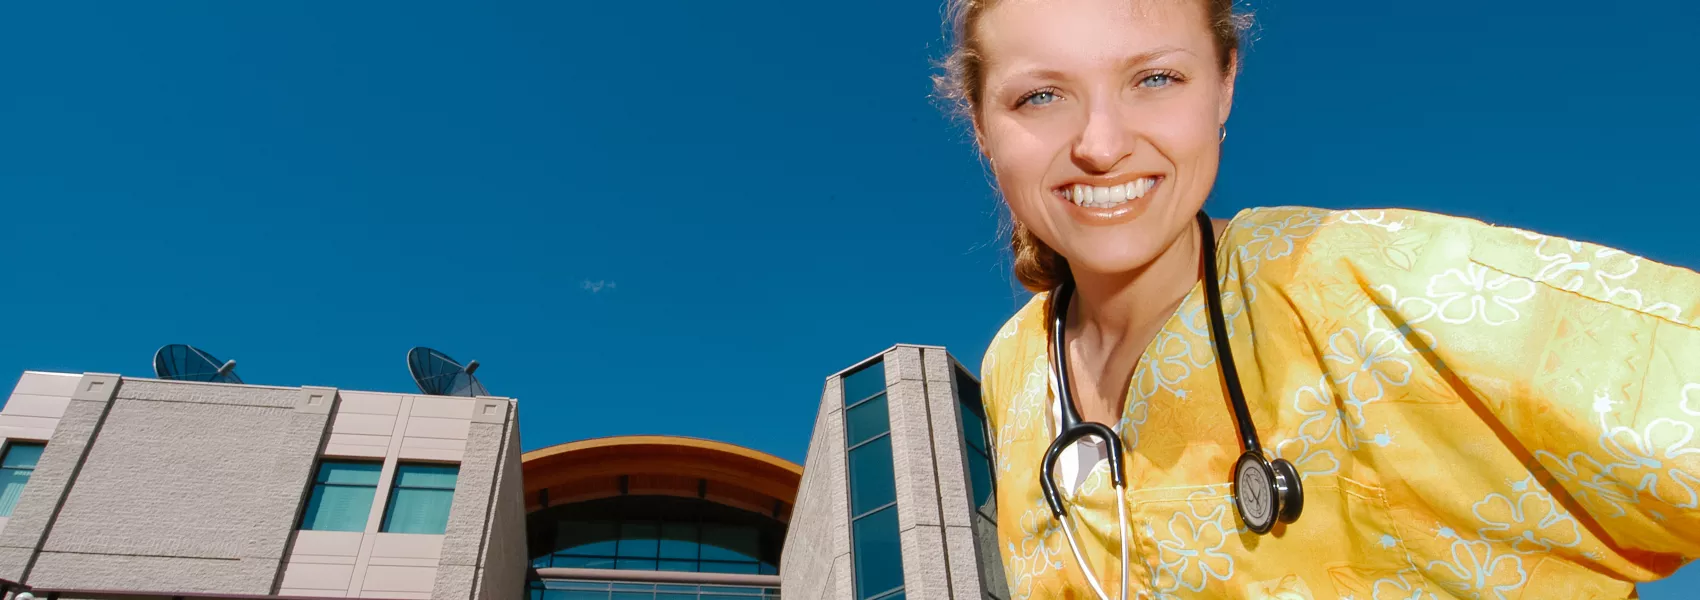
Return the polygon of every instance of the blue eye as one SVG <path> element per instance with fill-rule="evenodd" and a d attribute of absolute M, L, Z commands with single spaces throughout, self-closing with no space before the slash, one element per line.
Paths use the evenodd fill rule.
<path fill-rule="evenodd" d="M 1037 106 L 1047 104 L 1055 101 L 1058 97 L 1054 91 L 1048 90 L 1039 90 L 1024 96 L 1018 104 L 1018 106 L 1033 105 Z"/>
<path fill-rule="evenodd" d="M 1168 74 L 1160 74 L 1151 75 L 1141 80 L 1139 84 L 1140 87 L 1156 88 L 1165 87 L 1175 82 L 1175 78 Z"/>

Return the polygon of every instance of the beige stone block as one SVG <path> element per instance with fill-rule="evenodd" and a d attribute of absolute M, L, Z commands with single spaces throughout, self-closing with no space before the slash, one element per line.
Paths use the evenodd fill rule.
<path fill-rule="evenodd" d="M 353 557 L 358 555 L 364 534 L 359 532 L 321 531 L 297 531 L 291 556 L 309 555 Z"/>
<path fill-rule="evenodd" d="M 35 417 L 10 414 L 0 414 L 0 427 L 6 427 L 30 430 L 53 430 L 58 425 L 59 417 Z"/>
<path fill-rule="evenodd" d="M 974 538 L 971 529 L 967 527 L 945 527 L 943 531 L 945 545 L 948 552 L 950 584 L 956 595 L 978 595 L 983 588 L 980 575 L 981 567 Z"/>
<path fill-rule="evenodd" d="M 398 415 L 402 397 L 398 395 L 358 392 L 340 391 L 340 401 L 337 413 L 386 415 L 393 416 Z"/>
<path fill-rule="evenodd" d="M 12 427 L 0 426 L 0 437 L 11 439 L 42 442 L 46 442 L 50 440 L 54 432 L 54 428 L 34 428 Z"/>
<path fill-rule="evenodd" d="M 904 380 L 896 383 L 888 391 L 892 449 L 899 527 L 900 531 L 923 525 L 940 526 L 939 502 L 934 468 L 933 445 L 930 418 L 922 382 L 917 380 Z"/>
<path fill-rule="evenodd" d="M 362 589 L 362 596 L 377 595 L 372 592 L 413 592 L 430 594 L 437 576 L 436 567 L 416 567 L 372 565 L 367 568 Z"/>
<path fill-rule="evenodd" d="M 926 379 L 930 382 L 949 382 L 951 371 L 956 362 L 946 350 L 935 348 L 928 348 L 923 350 L 923 366 Z"/>
<path fill-rule="evenodd" d="M 886 353 L 884 361 L 885 375 L 888 387 L 905 380 L 921 380 L 924 374 L 922 362 L 921 349 L 913 346 L 899 346 Z"/>
<path fill-rule="evenodd" d="M 356 446 L 332 443 L 327 445 L 324 452 L 324 457 L 331 458 L 374 459 L 384 459 L 387 455 L 387 448 L 372 446 Z"/>
<path fill-rule="evenodd" d="M 22 394 L 63 397 L 68 398 L 72 396 L 82 375 L 78 374 L 49 373 L 44 372 L 24 372 L 13 390 L 13 395 Z"/>
<path fill-rule="evenodd" d="M 937 490 L 943 525 L 965 527 L 971 524 L 970 518 L 973 512 L 970 502 L 971 488 L 961 430 L 960 409 L 949 380 L 942 382 L 929 381 L 927 387 L 929 416 L 932 430 Z"/>
<path fill-rule="evenodd" d="M 465 452 L 457 450 L 448 450 L 424 448 L 416 448 L 404 447 L 398 458 L 402 460 L 453 463 L 457 463 L 463 460 Z"/>
<path fill-rule="evenodd" d="M 333 432 L 330 436 L 327 443 L 332 444 L 359 446 L 369 446 L 386 448 L 392 443 L 392 436 L 386 435 L 340 433 Z"/>
<path fill-rule="evenodd" d="M 6 403 L 0 415 L 48 418 L 57 421 L 63 414 L 65 409 L 69 402 L 69 396 L 56 396 L 14 393 Z"/>
<path fill-rule="evenodd" d="M 951 598 L 948 587 L 947 562 L 942 559 L 944 552 L 943 535 L 939 527 L 917 527 L 900 534 L 906 597 L 921 598 Z"/>
<path fill-rule="evenodd" d="M 303 555 L 297 554 L 291 556 L 288 561 L 288 564 L 309 564 L 332 565 L 347 565 L 351 567 L 355 565 L 357 561 L 356 557 L 348 556 L 335 556 Z"/>
<path fill-rule="evenodd" d="M 405 436 L 407 437 L 467 440 L 471 422 L 467 419 L 454 419 L 413 416 L 409 418 Z"/>
<path fill-rule="evenodd" d="M 380 415 L 340 412 L 335 415 L 332 425 L 332 433 L 384 436 L 388 437 L 393 434 L 396 425 L 397 417 L 388 415 Z"/>
<path fill-rule="evenodd" d="M 424 396 L 413 396 L 413 405 L 410 412 L 410 417 L 427 417 L 471 420 L 477 401 L 471 398 Z"/>
<path fill-rule="evenodd" d="M 354 568 L 353 564 L 312 564 L 291 562 L 285 570 L 282 586 L 288 588 L 336 591 L 343 594 L 349 586 Z"/>
<path fill-rule="evenodd" d="M 430 559 L 437 560 L 441 555 L 444 535 L 378 533 L 374 535 L 374 543 L 371 557 Z"/>

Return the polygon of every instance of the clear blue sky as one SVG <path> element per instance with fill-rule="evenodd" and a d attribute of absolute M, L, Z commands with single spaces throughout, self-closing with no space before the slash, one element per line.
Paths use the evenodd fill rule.
<path fill-rule="evenodd" d="M 937 0 L 667 2 L 297 2 L 7 3 L 0 13 L 0 250 L 9 259 L 1 296 L 0 390 L 25 369 L 151 375 L 149 356 L 161 344 L 186 341 L 238 362 L 248 382 L 410 392 L 403 352 L 421 344 L 484 363 L 480 374 L 493 392 L 520 398 L 526 449 L 592 436 L 654 432 L 722 439 L 802 462 L 824 376 L 897 342 L 944 345 L 975 369 L 990 335 L 1024 298 L 1007 274 L 995 198 L 965 136 L 929 101 L 931 64 L 943 49 Z M 1693 227 L 1700 96 L 1690 41 L 1700 13 L 1691 2 L 1256 1 L 1260 25 L 1240 86 L 1215 213 L 1256 205 L 1403 206 L 1460 214 L 1615 246 L 1665 262 L 1700 268 Z M 1700 572 L 1644 590 L 1646 599 L 1677 598 L 1679 587 L 1700 585 Z"/>

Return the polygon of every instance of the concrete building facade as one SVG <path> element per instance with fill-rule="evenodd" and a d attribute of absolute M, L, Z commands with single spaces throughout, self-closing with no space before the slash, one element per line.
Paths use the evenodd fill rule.
<path fill-rule="evenodd" d="M 977 380 L 942 347 L 898 345 L 826 379 L 780 569 L 783 594 L 789 600 L 880 600 L 904 598 L 1009 598 L 996 545 L 992 460 Z"/>
<path fill-rule="evenodd" d="M 527 558 L 522 532 L 524 519 L 516 404 L 512 399 L 452 397 L 142 379 L 111 375 L 25 372 L 0 413 L 0 458 L 7 478 L 0 521 L 0 585 L 44 597 L 89 598 L 152 596 L 294 596 L 477 600 L 522 597 Z"/>

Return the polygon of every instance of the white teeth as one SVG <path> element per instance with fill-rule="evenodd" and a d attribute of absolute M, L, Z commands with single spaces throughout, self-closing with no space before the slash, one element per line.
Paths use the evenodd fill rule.
<path fill-rule="evenodd" d="M 1072 202 L 1080 206 L 1098 208 L 1115 206 L 1134 199 L 1141 198 L 1155 186 L 1156 178 L 1146 177 L 1130 182 L 1108 187 L 1090 186 L 1082 184 L 1076 184 L 1064 189 L 1064 196 Z"/>

